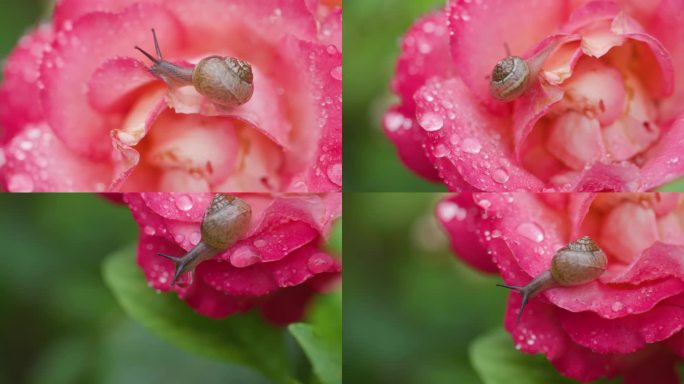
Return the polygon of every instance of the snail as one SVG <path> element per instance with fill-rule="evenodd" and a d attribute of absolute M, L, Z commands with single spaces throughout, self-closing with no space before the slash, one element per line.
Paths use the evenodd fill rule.
<path fill-rule="evenodd" d="M 201 224 L 201 241 L 182 257 L 176 257 L 161 253 L 157 254 L 176 263 L 176 269 L 171 285 L 175 284 L 180 275 L 185 272 L 192 272 L 198 264 L 213 257 L 219 253 L 227 249 L 243 236 L 248 230 L 251 219 L 251 207 L 243 200 L 237 197 L 221 194 L 217 194 L 206 211 Z"/>
<path fill-rule="evenodd" d="M 520 321 L 521 314 L 527 301 L 538 293 L 549 288 L 580 285 L 588 283 L 596 279 L 606 270 L 607 258 L 605 254 L 591 238 L 586 236 L 571 242 L 565 247 L 558 250 L 552 259 L 550 269 L 540 274 L 525 286 L 513 286 L 502 284 L 496 285 L 517 291 L 522 295 L 522 301 L 516 322 Z"/>
<path fill-rule="evenodd" d="M 250 100 L 254 90 L 252 69 L 250 64 L 242 60 L 233 57 L 211 56 L 205 57 L 193 68 L 181 67 L 163 59 L 156 35 L 155 30 L 152 29 L 153 38 L 157 57 L 156 58 L 138 46 L 134 47 L 154 63 L 149 69 L 152 74 L 161 79 L 168 85 L 175 86 L 193 85 L 196 91 L 216 104 L 228 107 L 240 106 Z"/>
<path fill-rule="evenodd" d="M 526 92 L 531 86 L 534 80 L 540 72 L 545 61 L 554 50 L 563 43 L 576 39 L 575 35 L 563 35 L 554 40 L 550 41 L 529 58 L 525 59 L 518 56 L 511 55 L 508 46 L 504 44 L 507 57 L 497 62 L 492 71 L 489 86 L 491 95 L 496 99 L 503 102 L 509 102 L 515 100 Z"/>
<path fill-rule="evenodd" d="M 531 75 L 530 74 L 530 68 L 526 60 L 517 56 L 508 56 L 496 64 L 492 72 L 490 84 L 490 92 L 495 99 L 505 102 L 513 101 L 524 93 L 529 88 Z"/>

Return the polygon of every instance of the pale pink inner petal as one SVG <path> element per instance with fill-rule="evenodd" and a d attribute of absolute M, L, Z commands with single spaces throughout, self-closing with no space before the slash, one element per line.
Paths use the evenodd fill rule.
<path fill-rule="evenodd" d="M 547 143 L 548 150 L 563 162 L 568 167 L 576 170 L 580 170 L 584 168 L 586 164 L 590 164 L 601 161 L 605 158 L 605 149 L 603 145 L 599 121 L 573 111 L 565 113 L 554 121 Z"/>
<path fill-rule="evenodd" d="M 174 115 L 166 112 L 157 120 L 149 135 L 149 149 L 145 154 L 146 160 L 151 164 L 162 169 L 180 169 L 189 173 L 203 176 L 211 184 L 221 182 L 233 172 L 238 156 L 238 147 L 236 130 L 230 119 L 221 119 L 196 116 Z"/>
<path fill-rule="evenodd" d="M 602 226 L 601 239 L 600 243 L 604 250 L 612 257 L 624 263 L 629 263 L 643 251 L 660 239 L 655 214 L 652 210 L 641 205 L 629 202 L 625 202 L 614 208 L 605 218 Z"/>
<path fill-rule="evenodd" d="M 581 112 L 589 116 L 595 116 L 602 125 L 609 125 L 622 115 L 625 105 L 625 98 L 626 92 L 621 74 L 618 70 L 603 64 L 599 61 L 591 59 L 584 59 L 578 64 L 572 77 L 563 86 L 565 93 L 563 101 L 556 108 L 566 108 Z"/>
<path fill-rule="evenodd" d="M 604 128 L 602 132 L 606 148 L 612 160 L 617 161 L 627 160 L 644 150 L 658 139 L 660 131 L 656 125 L 647 121 L 641 121 L 631 117 L 627 116 Z"/>

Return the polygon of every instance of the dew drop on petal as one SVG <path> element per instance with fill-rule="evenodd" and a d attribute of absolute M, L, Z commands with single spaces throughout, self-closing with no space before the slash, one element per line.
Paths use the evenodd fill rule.
<path fill-rule="evenodd" d="M 396 132 L 396 131 L 403 126 L 405 120 L 403 115 L 399 113 L 395 112 L 389 112 L 384 116 L 385 122 L 385 126 L 388 130 L 392 132 Z"/>
<path fill-rule="evenodd" d="M 156 234 L 156 232 L 155 228 L 149 225 L 146 225 L 144 228 L 144 233 L 148 235 L 152 236 Z"/>
<path fill-rule="evenodd" d="M 174 237 L 174 241 L 175 239 L 176 243 L 180 244 L 185 240 L 185 236 L 182 234 L 176 234 Z"/>
<path fill-rule="evenodd" d="M 446 222 L 450 221 L 455 218 L 460 221 L 465 219 L 467 215 L 467 211 L 455 203 L 448 201 L 444 201 L 437 206 L 437 212 L 441 219 Z"/>
<path fill-rule="evenodd" d="M 448 148 L 443 144 L 438 144 L 434 149 L 433 151 L 433 155 L 438 158 L 441 158 L 446 156 L 450 153 L 449 152 Z"/>
<path fill-rule="evenodd" d="M 8 178 L 7 187 L 10 192 L 32 192 L 34 189 L 34 185 L 32 180 L 30 176 L 23 174 L 14 174 Z"/>
<path fill-rule="evenodd" d="M 230 257 L 230 261 L 233 266 L 240 268 L 248 267 L 261 261 L 261 257 L 256 253 L 248 246 L 241 246 L 233 252 Z"/>
<path fill-rule="evenodd" d="M 328 271 L 331 266 L 333 262 L 330 257 L 322 253 L 318 253 L 311 256 L 308 260 L 307 264 L 309 271 L 315 274 L 322 273 Z"/>
<path fill-rule="evenodd" d="M 443 120 L 437 113 L 427 112 L 420 116 L 418 123 L 425 131 L 435 131 L 440 130 L 443 126 Z"/>
<path fill-rule="evenodd" d="M 540 227 L 535 223 L 530 222 L 526 222 L 519 225 L 516 230 L 518 234 L 522 236 L 538 243 L 544 241 L 544 233 Z"/>
<path fill-rule="evenodd" d="M 183 194 L 176 199 L 175 202 L 177 208 L 182 211 L 189 211 L 193 206 L 193 202 L 192 197 L 191 197 L 187 195 Z"/>
<path fill-rule="evenodd" d="M 188 239 L 193 246 L 198 244 L 201 239 L 201 234 L 198 232 L 194 232 L 189 235 Z"/>
<path fill-rule="evenodd" d="M 342 164 L 340 163 L 336 163 L 329 166 L 326 173 L 330 181 L 335 184 L 339 186 L 343 185 L 342 184 Z"/>
<path fill-rule="evenodd" d="M 254 246 L 258 248 L 262 248 L 267 245 L 267 242 L 265 240 L 261 239 L 258 239 L 253 242 Z"/>
<path fill-rule="evenodd" d="M 479 153 L 481 151 L 482 145 L 478 139 L 474 138 L 465 138 L 461 144 L 461 147 L 464 152 L 475 154 Z"/>
<path fill-rule="evenodd" d="M 338 80 L 342 80 L 342 66 L 337 66 L 330 71 L 330 75 L 335 79 Z"/>
<path fill-rule="evenodd" d="M 500 168 L 500 169 L 495 170 L 492 174 L 492 178 L 495 182 L 500 183 L 506 183 L 509 179 L 509 175 L 505 170 Z"/>
<path fill-rule="evenodd" d="M 624 306 L 622 302 L 618 301 L 616 301 L 611 305 L 611 309 L 615 312 L 618 312 L 622 310 Z"/>

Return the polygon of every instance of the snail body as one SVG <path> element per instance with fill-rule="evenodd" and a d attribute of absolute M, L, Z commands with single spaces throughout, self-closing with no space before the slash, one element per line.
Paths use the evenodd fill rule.
<path fill-rule="evenodd" d="M 251 99 L 254 90 L 252 69 L 250 64 L 234 57 L 210 56 L 204 58 L 193 68 L 179 66 L 163 59 L 154 28 L 152 31 L 157 58 L 153 56 L 138 46 L 134 47 L 154 63 L 149 69 L 152 74 L 161 79 L 170 86 L 178 86 L 193 85 L 197 92 L 206 97 L 213 102 L 222 106 L 231 107 L 242 105 Z"/>
<path fill-rule="evenodd" d="M 607 258 L 605 254 L 591 238 L 586 236 L 570 243 L 556 252 L 552 259 L 550 269 L 540 274 L 525 286 L 513 286 L 501 284 L 496 285 L 517 291 L 522 295 L 522 303 L 516 321 L 519 322 L 522 312 L 527 301 L 538 293 L 546 289 L 557 287 L 575 286 L 585 284 L 595 280 L 607 269 Z"/>
<path fill-rule="evenodd" d="M 217 194 L 206 211 L 201 226 L 201 241 L 183 256 L 179 257 L 158 253 L 158 255 L 173 261 L 176 265 L 175 273 L 171 285 L 174 285 L 181 274 L 194 271 L 195 267 L 203 261 L 210 259 L 229 248 L 247 232 L 251 219 L 251 207 L 243 200 L 237 197 L 221 194 Z"/>

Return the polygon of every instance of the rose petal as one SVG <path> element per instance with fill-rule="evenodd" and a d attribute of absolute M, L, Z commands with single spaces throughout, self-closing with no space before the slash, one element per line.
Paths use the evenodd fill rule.
<path fill-rule="evenodd" d="M 178 193 L 172 193 L 151 192 L 147 193 L 139 193 L 147 206 L 158 215 L 164 218 L 197 223 L 202 221 L 204 214 L 214 195 L 210 194 L 192 193 L 193 194 Z"/>
<path fill-rule="evenodd" d="M 589 193 L 571 193 L 573 194 L 568 194 L 569 202 L 568 212 L 571 224 L 571 238 L 576 239 L 580 237 L 580 229 L 585 218 L 597 194 Z"/>
<path fill-rule="evenodd" d="M 280 54 L 284 61 L 293 66 L 290 72 L 281 74 L 282 80 L 292 92 L 287 97 L 300 125 L 292 138 L 291 144 L 288 148 L 287 159 L 284 172 L 293 176 L 289 183 L 295 190 L 302 191 L 297 186 L 303 182 L 308 188 L 307 192 L 341 191 L 342 180 L 342 55 L 336 48 L 288 38 L 281 47 Z M 300 70 L 308 67 L 308 71 Z"/>
<path fill-rule="evenodd" d="M 426 154 L 422 149 L 422 144 L 424 137 L 422 130 L 418 125 L 414 118 L 399 106 L 390 109 L 385 115 L 383 121 L 384 131 L 397 148 L 397 153 L 400 159 L 406 166 L 426 179 L 434 181 L 440 181 L 440 178 L 434 166 Z"/>
<path fill-rule="evenodd" d="M 41 25 L 33 32 L 25 36 L 19 41 L 17 46 L 6 59 L 3 68 L 3 82 L 0 88 L 0 127 L 0 143 L 8 142 L 15 134 L 30 123 L 39 123 L 44 120 L 43 109 L 39 96 L 39 74 L 40 62 L 44 53 L 49 47 L 54 35 L 52 28 L 47 25 Z"/>
<path fill-rule="evenodd" d="M 675 245 L 665 244 L 661 242 L 656 242 L 641 252 L 626 268 L 622 269 L 608 270 L 605 274 L 601 276 L 601 281 L 610 284 L 639 284 L 643 282 L 663 279 L 671 277 L 684 281 L 684 248 L 680 245 Z"/>
<path fill-rule="evenodd" d="M 684 174 L 684 159 L 682 159 L 682 149 L 684 146 L 684 115 L 675 121 L 667 132 L 662 135 L 660 139 L 653 148 L 648 151 L 647 156 L 648 159 L 641 170 L 644 179 L 643 183 L 645 189 L 650 189 L 672 180 Z"/>
<path fill-rule="evenodd" d="M 137 96 L 134 91 L 156 79 L 149 72 L 144 64 L 137 60 L 130 58 L 114 58 L 107 61 L 94 72 L 88 83 L 88 97 L 91 107 L 101 112 L 122 112 L 134 101 L 133 98 Z"/>
<path fill-rule="evenodd" d="M 9 142 L 4 152 L 5 164 L 2 169 L 6 184 L 5 186 L 9 192 L 35 192 L 80 191 L 88 190 L 104 191 L 112 174 L 112 167 L 106 163 L 95 162 L 81 157 L 68 150 L 54 134 L 45 123 L 34 125 L 28 125 Z"/>
<path fill-rule="evenodd" d="M 401 52 L 397 62 L 396 75 L 392 82 L 392 89 L 401 97 L 401 110 L 412 116 L 415 110 L 414 95 L 430 78 L 436 76 L 449 77 L 456 72 L 456 68 L 449 53 L 449 40 L 447 32 L 447 17 L 444 11 L 430 13 L 418 19 L 406 33 L 402 40 L 401 47 Z"/>
<path fill-rule="evenodd" d="M 472 266 L 484 272 L 493 273 L 497 272 L 498 270 L 491 257 L 488 255 L 487 250 L 479 240 L 476 230 L 479 226 L 480 217 L 478 208 L 468 194 L 462 194 L 442 200 L 435 209 L 438 220 L 447 233 L 454 254 Z"/>
<path fill-rule="evenodd" d="M 589 312 L 571 313 L 565 312 L 558 317 L 562 326 L 572 340 L 580 345 L 600 353 L 628 353 L 636 351 L 651 343 L 655 343 L 665 340 L 684 327 L 684 307 L 681 299 L 674 298 L 663 301 L 646 313 L 610 320 L 604 319 L 593 313 Z"/>
<path fill-rule="evenodd" d="M 681 2 L 678 0 L 662 0 L 657 3 L 657 9 L 656 13 L 648 25 L 647 31 L 666 48 L 671 58 L 674 67 L 679 69 L 684 68 L 684 46 L 681 41 L 684 41 L 684 24 L 679 17 L 681 13 Z M 669 97 L 663 100 L 660 105 L 660 114 L 663 121 L 669 121 L 684 113 L 684 77 L 678 73 L 674 78 L 673 94 Z"/>
<path fill-rule="evenodd" d="M 542 188 L 542 182 L 519 166 L 512 156 L 511 149 L 502 137 L 505 133 L 497 130 L 506 124 L 498 118 L 493 117 L 474 100 L 462 82 L 457 78 L 444 79 L 434 78 L 415 95 L 417 106 L 417 118 L 427 135 L 426 143 L 427 149 L 435 156 L 438 169 L 444 169 L 444 174 L 448 175 L 452 165 L 461 169 L 461 176 L 472 186 L 481 190 L 515 190 L 519 189 L 538 190 Z"/>
<path fill-rule="evenodd" d="M 563 98 L 563 92 L 562 88 L 554 85 L 547 84 L 543 81 L 538 81 L 515 103 L 515 107 L 513 115 L 513 124 L 514 144 L 516 157 L 520 159 L 523 149 L 523 143 L 531 132 L 540 118 L 550 110 L 552 106 L 558 103 Z"/>
<path fill-rule="evenodd" d="M 657 89 L 657 95 L 662 97 L 671 95 L 674 90 L 674 69 L 672 61 L 668 52 L 658 40 L 649 34 L 644 32 L 638 23 L 623 12 L 618 15 L 612 22 L 611 29 L 615 34 L 629 38 L 646 44 L 653 56 L 656 64 L 660 67 L 660 76 L 657 82 L 659 89 Z"/>
<path fill-rule="evenodd" d="M 639 169 L 631 163 L 611 164 L 596 163 L 588 169 L 584 169 L 581 173 L 574 175 L 568 179 L 559 178 L 551 181 L 555 184 L 561 186 L 562 190 L 586 192 L 625 191 L 634 191 L 642 188 Z"/>

